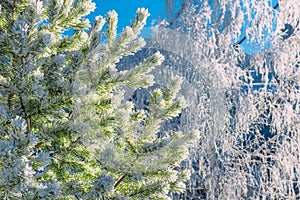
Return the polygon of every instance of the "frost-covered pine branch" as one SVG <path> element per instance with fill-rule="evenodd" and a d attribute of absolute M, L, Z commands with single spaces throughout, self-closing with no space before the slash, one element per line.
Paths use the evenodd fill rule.
<path fill-rule="evenodd" d="M 0 4 L 0 122 L 0 199 L 141 199 L 145 198 L 160 199 L 167 199 L 169 191 L 180 192 L 184 191 L 183 182 L 188 179 L 188 171 L 177 170 L 180 161 L 187 157 L 188 148 L 196 135 L 192 132 L 184 134 L 172 132 L 159 136 L 159 126 L 165 120 L 178 115 L 184 104 L 177 96 L 180 81 L 174 80 L 164 89 L 153 92 L 147 110 L 140 110 L 130 101 L 123 97 L 126 88 L 145 88 L 153 84 L 153 77 L 147 73 L 163 62 L 163 56 L 158 52 L 146 58 L 140 63 L 124 71 L 117 70 L 116 65 L 123 57 L 134 54 L 144 46 L 146 42 L 138 36 L 150 13 L 144 8 L 138 9 L 131 25 L 125 28 L 118 38 L 116 33 L 117 15 L 115 11 L 109 12 L 106 18 L 97 17 L 92 25 L 84 17 L 95 8 L 95 4 L 88 0 L 13 0 L 3 0 Z M 70 29 L 75 32 L 69 35 L 64 32 Z M 106 22 L 106 31 L 101 30 Z"/>

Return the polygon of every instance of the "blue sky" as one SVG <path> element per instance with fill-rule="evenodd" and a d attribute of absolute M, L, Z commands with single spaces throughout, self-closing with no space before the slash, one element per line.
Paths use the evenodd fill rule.
<path fill-rule="evenodd" d="M 151 15 L 148 19 L 145 27 L 151 27 L 151 23 L 162 16 L 165 16 L 164 5 L 164 0 L 94 0 L 96 3 L 96 10 L 88 16 L 91 22 L 92 22 L 94 18 L 98 15 L 106 16 L 107 12 L 111 10 L 115 10 L 119 15 L 118 20 L 119 18 L 118 27 L 118 34 L 128 25 L 130 25 L 130 23 L 133 18 L 136 11 L 138 7 L 144 7 L 148 9 Z M 246 39 L 242 44 L 242 46 L 247 53 L 253 53 L 260 49 L 254 48 L 247 43 L 248 39 Z M 273 7 L 277 2 L 279 0 L 271 0 Z M 245 27 L 242 32 L 243 32 L 241 38 L 243 38 L 245 34 Z"/>
<path fill-rule="evenodd" d="M 160 16 L 164 15 L 164 9 L 163 0 L 94 0 L 96 3 L 97 8 L 96 8 L 95 12 L 91 13 L 89 17 L 91 21 L 98 15 L 106 16 L 106 13 L 111 10 L 114 10 L 118 13 L 119 17 L 118 30 L 119 34 L 125 26 L 130 25 L 130 23 L 134 16 L 136 11 L 138 7 L 144 7 L 148 9 L 151 15 L 148 19 L 147 22 L 146 27 L 150 27 L 151 26 L 151 22 Z"/>

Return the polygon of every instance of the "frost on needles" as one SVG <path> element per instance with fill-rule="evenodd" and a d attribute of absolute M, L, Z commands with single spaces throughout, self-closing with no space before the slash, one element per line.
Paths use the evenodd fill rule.
<path fill-rule="evenodd" d="M 153 77 L 148 74 L 153 68 L 163 62 L 163 56 L 157 52 L 129 70 L 117 71 L 116 65 L 122 57 L 134 54 L 145 45 L 144 39 L 138 37 L 149 15 L 148 10 L 142 8 L 137 10 L 135 17 L 130 26 L 126 27 L 118 38 L 116 33 L 117 15 L 115 11 L 109 12 L 105 18 L 98 16 L 92 25 L 84 17 L 95 9 L 95 4 L 88 0 L 2 0 L 0 4 L 0 121 L 0 199 L 167 199 L 169 192 L 182 192 L 185 188 L 184 181 L 188 179 L 188 173 L 176 168 L 187 155 L 187 148 L 196 135 L 192 133 L 165 133 L 158 138 L 160 123 L 179 114 L 184 105 L 177 97 L 180 80 L 171 80 L 167 87 L 153 91 L 146 110 L 138 110 L 133 103 L 124 98 L 125 88 L 144 88 L 153 85 Z M 70 35 L 63 34 L 70 29 L 75 31 Z M 106 31 L 101 31 L 106 22 Z"/>

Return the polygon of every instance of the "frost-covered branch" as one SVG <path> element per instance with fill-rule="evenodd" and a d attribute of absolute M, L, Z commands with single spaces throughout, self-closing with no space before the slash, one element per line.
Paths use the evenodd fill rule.
<path fill-rule="evenodd" d="M 164 58 L 158 51 L 137 65 L 132 64 L 131 68 L 126 71 L 121 71 L 116 68 L 117 63 L 125 56 L 136 54 L 146 43 L 139 35 L 149 15 L 148 10 L 143 8 L 138 9 L 131 25 L 125 28 L 118 38 L 116 33 L 117 21 L 116 11 L 110 11 L 106 19 L 98 16 L 92 25 L 84 17 L 94 10 L 95 4 L 89 0 L 51 0 L 47 1 L 35 0 L 5 0 L 0 3 L 0 163 L 0 199 L 95 199 L 148 198 L 168 198 L 168 191 L 183 192 L 176 187 L 188 179 L 187 173 L 176 169 L 181 160 L 187 157 L 188 148 L 196 134 L 190 133 L 164 133 L 171 138 L 162 138 L 158 135 L 160 123 L 167 119 L 177 116 L 183 106 L 177 96 L 178 90 L 172 86 L 168 87 L 159 100 L 152 102 L 150 112 L 137 109 L 134 103 L 125 98 L 124 91 L 128 89 L 146 88 L 153 85 L 152 70 L 163 62 Z M 150 127 L 149 118 L 156 127 Z M 66 35 L 71 28 L 74 32 Z M 106 31 L 102 30 L 106 22 Z M 169 83 L 174 86 L 174 81 Z"/>

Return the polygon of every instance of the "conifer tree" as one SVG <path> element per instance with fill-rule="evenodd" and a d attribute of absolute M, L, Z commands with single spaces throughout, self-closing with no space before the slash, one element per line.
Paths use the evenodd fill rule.
<path fill-rule="evenodd" d="M 124 97 L 127 89 L 145 88 L 153 84 L 153 77 L 148 74 L 153 68 L 163 62 L 163 56 L 158 52 L 147 58 L 137 65 L 123 71 L 117 70 L 116 65 L 123 57 L 134 54 L 145 45 L 144 39 L 138 37 L 150 13 L 144 8 L 138 9 L 132 22 L 117 38 L 117 15 L 115 11 L 108 12 L 106 19 L 100 16 L 96 18 L 92 25 L 84 17 L 95 9 L 95 4 L 88 0 L 3 0 L 0 4 L 0 154 L 0 199 L 168 199 L 168 192 L 182 192 L 185 188 L 183 183 L 188 177 L 188 172 L 175 169 L 187 155 L 187 148 L 197 134 L 173 132 L 159 134 L 161 122 L 178 115 L 184 104 L 177 95 L 180 85 L 180 79 L 171 80 L 165 88 L 155 89 L 148 100 L 146 109 L 138 110 L 133 103 Z M 69 29 L 73 34 L 65 34 Z M 106 30 L 102 31 L 105 25 Z"/>

